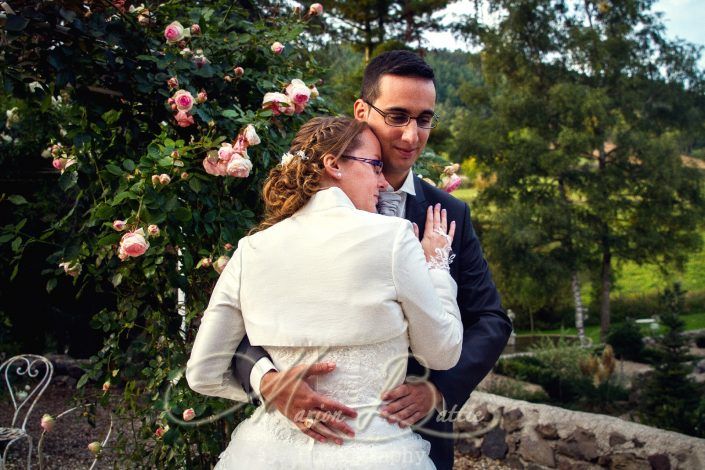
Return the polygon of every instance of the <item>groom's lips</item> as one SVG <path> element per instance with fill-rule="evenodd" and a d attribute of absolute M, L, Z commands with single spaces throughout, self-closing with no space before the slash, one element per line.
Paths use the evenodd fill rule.
<path fill-rule="evenodd" d="M 414 149 L 407 149 L 403 148 L 395 147 L 395 150 L 404 158 L 414 158 L 416 154 L 417 149 L 413 148 Z"/>

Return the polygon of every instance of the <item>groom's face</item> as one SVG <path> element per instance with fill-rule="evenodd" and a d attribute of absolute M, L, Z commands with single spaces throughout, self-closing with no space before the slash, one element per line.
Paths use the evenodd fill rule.
<path fill-rule="evenodd" d="M 399 186 L 427 143 L 430 130 L 418 127 L 416 119 L 411 119 L 408 124 L 402 127 L 394 127 L 386 123 L 383 115 L 362 100 L 358 100 L 355 104 L 355 117 L 366 121 L 379 140 L 381 145 L 385 177 L 395 187 Z M 383 75 L 379 82 L 379 95 L 372 104 L 383 113 L 403 113 L 413 117 L 430 114 L 434 112 L 436 94 L 434 85 L 432 80 L 415 77 L 405 77 L 393 75 Z"/>

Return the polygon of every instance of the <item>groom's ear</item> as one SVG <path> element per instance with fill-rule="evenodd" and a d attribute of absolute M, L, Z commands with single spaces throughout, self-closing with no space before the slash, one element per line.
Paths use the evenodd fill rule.
<path fill-rule="evenodd" d="M 368 111 L 368 107 L 366 103 L 361 99 L 357 99 L 354 104 L 354 110 L 353 115 L 356 120 L 363 121 L 367 120 Z"/>

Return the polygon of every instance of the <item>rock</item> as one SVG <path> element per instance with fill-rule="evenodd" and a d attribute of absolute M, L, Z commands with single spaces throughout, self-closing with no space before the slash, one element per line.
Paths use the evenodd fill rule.
<path fill-rule="evenodd" d="M 609 439 L 609 446 L 612 447 L 621 445 L 627 442 L 627 439 L 622 434 L 615 432 L 614 432 L 610 434 Z"/>
<path fill-rule="evenodd" d="M 523 460 L 554 468 L 556 464 L 553 450 L 549 444 L 541 440 L 524 439 L 520 444 L 518 453 Z"/>
<path fill-rule="evenodd" d="M 648 457 L 648 461 L 651 466 L 651 470 L 671 470 L 671 465 L 670 460 L 668 456 L 664 454 L 655 454 Z"/>
<path fill-rule="evenodd" d="M 695 371 L 699 373 L 705 373 L 705 359 L 702 359 L 696 363 L 695 367 Z"/>
<path fill-rule="evenodd" d="M 560 456 L 557 458 L 558 466 L 558 470 L 593 470 L 602 469 L 602 467 L 585 462 L 579 462 L 575 460 L 568 458 L 564 456 Z"/>
<path fill-rule="evenodd" d="M 559 436 L 556 427 L 552 424 L 537 424 L 534 429 L 543 439 L 550 440 L 555 440 L 559 438 Z"/>
<path fill-rule="evenodd" d="M 481 454 L 480 448 L 477 447 L 474 442 L 466 439 L 461 439 L 455 446 L 456 450 L 457 450 L 463 454 L 475 459 L 480 458 Z"/>
<path fill-rule="evenodd" d="M 508 447 L 505 441 L 506 436 L 506 432 L 500 428 L 496 428 L 485 435 L 481 446 L 482 454 L 487 457 L 494 459 L 504 459 L 508 451 Z"/>
<path fill-rule="evenodd" d="M 565 441 L 558 442 L 556 449 L 558 452 L 578 460 L 587 461 L 591 462 L 596 461 L 600 454 L 594 434 L 578 427 Z"/>
<path fill-rule="evenodd" d="M 611 455 L 611 461 L 609 465 L 609 470 L 651 470 L 651 466 L 646 460 L 639 458 L 634 453 L 624 453 L 622 454 L 615 454 Z"/>
<path fill-rule="evenodd" d="M 504 464 L 508 467 L 513 470 L 525 470 L 525 467 L 521 460 L 516 456 L 514 455 L 510 455 L 504 462 Z"/>
<path fill-rule="evenodd" d="M 475 409 L 474 413 L 476 417 L 478 422 L 487 422 L 492 419 L 493 415 L 488 409 L 486 404 L 483 404 Z"/>
<path fill-rule="evenodd" d="M 635 448 L 643 448 L 645 444 L 645 443 L 641 441 L 637 438 L 636 437 L 632 439 L 632 443 L 633 443 Z"/>
<path fill-rule="evenodd" d="M 523 427 L 523 413 L 518 409 L 514 409 L 504 414 L 502 423 L 505 431 L 509 433 L 513 432 Z"/>

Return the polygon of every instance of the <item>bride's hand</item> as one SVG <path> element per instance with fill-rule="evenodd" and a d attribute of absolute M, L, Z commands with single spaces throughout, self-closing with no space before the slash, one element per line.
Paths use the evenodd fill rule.
<path fill-rule="evenodd" d="M 447 211 L 441 208 L 440 204 L 428 207 L 426 220 L 423 239 L 422 238 L 421 243 L 427 262 L 437 255 L 437 249 L 446 249 L 451 245 L 455 232 L 456 223 L 453 220 L 448 227 L 447 218 Z M 417 237 L 419 236 L 418 226 L 414 225 L 414 231 Z"/>

